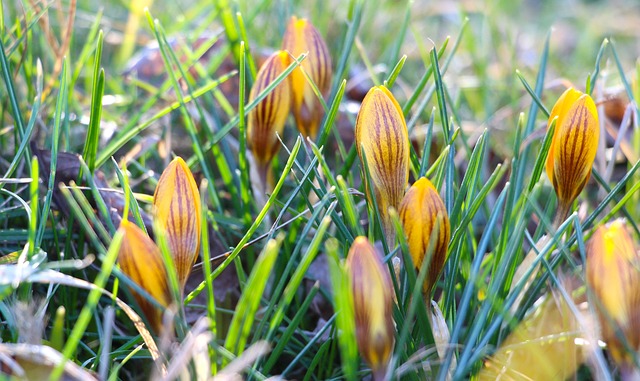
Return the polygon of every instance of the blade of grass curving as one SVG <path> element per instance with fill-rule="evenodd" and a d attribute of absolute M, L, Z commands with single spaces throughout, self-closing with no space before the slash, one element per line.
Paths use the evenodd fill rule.
<path fill-rule="evenodd" d="M 343 80 L 340 84 L 340 86 L 332 101 L 329 111 L 325 116 L 323 122 L 321 130 L 316 142 L 318 147 L 322 147 L 326 144 L 330 131 L 331 131 L 337 116 L 339 112 L 339 108 L 346 89 L 346 80 Z"/>
<path fill-rule="evenodd" d="M 80 228 L 89 239 L 89 240 L 98 254 L 103 254 L 107 252 L 107 248 L 103 244 L 83 211 L 81 206 L 75 199 L 68 187 L 63 186 L 58 189 L 65 199 L 69 207 L 70 215 L 73 216 Z"/>
<path fill-rule="evenodd" d="M 69 81 L 68 70 L 68 61 L 66 57 L 62 60 L 62 67 L 60 75 L 60 88 L 55 109 L 54 126 L 52 131 L 51 144 L 51 161 L 49 171 L 49 178 L 47 190 L 42 209 L 40 223 L 36 240 L 36 245 L 39 247 L 42 241 L 43 236 L 47 220 L 49 216 L 54 187 L 56 187 L 55 180 L 56 175 L 59 145 L 59 141 L 61 133 L 61 127 L 63 120 L 68 118 L 68 113 L 65 113 L 66 105 L 68 98 L 68 85 Z"/>
<path fill-rule="evenodd" d="M 137 226 L 147 234 L 148 234 L 145 224 L 140 213 L 140 207 L 129 185 L 129 181 L 127 167 L 127 163 L 123 161 L 121 164 L 122 170 L 120 168 L 114 160 L 114 165 L 116 173 L 125 195 L 125 205 L 122 218 L 128 220 L 130 214 L 133 216 Z"/>
<path fill-rule="evenodd" d="M 429 64 L 414 91 L 405 104 L 403 108 L 403 114 L 407 115 L 419 97 L 433 73 L 433 65 Z M 438 51 L 438 57 L 442 58 L 450 40 L 450 37 L 447 37 Z M 467 21 L 465 21 L 461 29 L 461 32 L 458 37 L 454 45 L 454 52 L 457 47 L 463 34 L 462 32 L 465 28 Z"/>
<path fill-rule="evenodd" d="M 251 51 L 242 14 L 238 11 L 236 14 L 237 23 L 239 28 L 241 40 L 240 58 L 248 64 L 250 70 L 248 79 L 249 87 L 250 87 L 256 77 L 257 69 L 255 62 L 251 54 Z M 239 66 L 242 68 L 242 65 Z"/>
<path fill-rule="evenodd" d="M 329 264 L 329 271 L 334 295 L 333 299 L 334 307 L 337 316 L 336 321 L 336 325 L 340 333 L 337 338 L 345 379 L 349 381 L 355 381 L 357 368 L 358 352 L 356 344 L 355 317 L 349 279 L 349 275 L 339 258 L 338 251 L 339 244 L 336 239 L 331 238 L 326 242 L 325 246 Z"/>
<path fill-rule="evenodd" d="M 216 340 L 218 335 L 216 315 L 216 309 L 213 284 L 210 276 L 211 272 L 209 236 L 208 222 L 207 224 L 208 209 L 206 201 L 206 188 L 208 185 L 207 179 L 203 179 L 200 188 L 200 194 L 202 209 L 201 219 L 202 223 L 201 228 L 201 249 L 200 253 L 202 257 L 203 271 L 207 295 L 207 304 L 206 309 L 208 318 L 210 319 L 211 331 Z M 217 355 L 215 350 L 210 347 L 209 352 L 211 371 L 213 377 L 217 372 Z"/>
<path fill-rule="evenodd" d="M 38 58 L 36 65 L 36 94 L 31 111 L 31 115 L 27 125 L 27 129 L 12 161 L 3 178 L 8 178 L 12 176 L 18 165 L 23 154 L 28 156 L 31 155 L 29 147 L 29 143 L 37 121 L 41 104 L 43 88 L 43 75 L 41 62 Z M 0 182 L 0 190 L 4 186 L 4 182 Z"/>
<path fill-rule="evenodd" d="M 107 227 L 111 236 L 114 234 L 116 229 L 114 225 L 108 208 L 102 196 L 101 191 L 112 191 L 110 190 L 100 190 L 95 181 L 94 176 L 90 175 L 89 169 L 87 165 L 80 156 L 79 160 L 85 179 L 92 194 L 96 207 Z"/>
<path fill-rule="evenodd" d="M 103 34 L 100 30 L 98 37 L 94 60 L 94 65 L 91 104 L 90 119 L 82 156 L 87 164 L 92 175 L 95 170 L 96 157 L 98 149 L 101 123 L 102 105 L 102 98 L 104 94 L 105 78 L 105 70 L 100 68 L 103 44 Z"/>
<path fill-rule="evenodd" d="M 264 291 L 265 287 L 279 251 L 284 235 L 280 234 L 275 240 L 270 240 L 265 247 L 262 253 L 258 258 L 246 284 L 245 291 L 241 296 L 232 319 L 224 345 L 226 349 L 238 356 L 243 353 Z M 248 293 L 246 290 L 252 290 Z"/>
<path fill-rule="evenodd" d="M 240 192 L 242 203 L 242 211 L 244 224 L 246 228 L 251 224 L 250 205 L 250 197 L 249 193 L 251 186 L 249 176 L 249 169 L 246 156 L 247 142 L 244 105 L 245 99 L 245 88 L 246 84 L 245 79 L 246 65 L 245 60 L 246 56 L 245 47 L 245 42 L 241 41 L 240 46 L 241 56 L 240 54 L 239 79 L 239 101 L 238 105 L 239 127 L 238 138 L 239 142 L 238 163 L 240 174 Z"/>
<path fill-rule="evenodd" d="M 29 221 L 29 226 L 28 241 L 29 248 L 27 256 L 27 260 L 30 260 L 36 252 L 36 236 L 38 217 L 39 178 L 39 166 L 37 157 L 33 156 L 31 164 L 31 174 L 32 176 L 29 190 L 30 194 L 30 208 L 25 210 L 30 210 Z"/>
<path fill-rule="evenodd" d="M 530 194 L 535 186 L 538 182 L 542 173 L 544 170 L 546 159 L 548 155 L 555 130 L 556 126 L 557 116 L 551 123 L 543 141 L 542 146 L 536 160 L 532 174 L 525 194 Z"/>
<path fill-rule="evenodd" d="M 523 85 L 525 89 L 529 94 L 538 108 L 540 108 L 547 118 L 550 116 L 550 112 L 548 110 L 544 105 L 539 97 L 538 93 L 533 90 L 528 83 L 520 71 L 516 69 L 516 75 Z M 526 131 L 528 129 L 529 124 L 528 122 Z M 531 113 L 529 119 L 531 119 Z M 536 109 L 537 112 L 537 107 Z"/>
<path fill-rule="evenodd" d="M 606 47 L 608 46 L 609 42 L 608 38 L 605 38 L 602 43 L 598 52 L 596 56 L 594 71 L 592 73 L 588 78 L 587 83 L 584 91 L 588 94 L 592 94 L 593 90 L 595 87 L 600 71 L 600 64 Z"/>
<path fill-rule="evenodd" d="M 430 117 L 429 122 L 427 126 L 427 133 L 425 139 L 421 160 L 419 173 L 419 177 L 424 177 L 426 173 L 431 149 L 433 130 L 436 108 L 434 107 Z"/>
<path fill-rule="evenodd" d="M 395 82 L 402 69 L 407 58 L 407 56 L 403 55 L 393 68 L 388 77 L 385 81 L 384 84 L 387 88 L 391 88 Z"/>
<path fill-rule="evenodd" d="M 16 125 L 17 137 L 16 142 L 21 142 L 25 133 L 22 116 L 19 108 L 17 96 L 15 92 L 15 88 L 11 74 L 10 65 L 7 57 L 5 54 L 5 48 L 2 40 L 0 37 L 0 67 L 2 70 L 2 74 L 5 84 L 13 118 Z"/>

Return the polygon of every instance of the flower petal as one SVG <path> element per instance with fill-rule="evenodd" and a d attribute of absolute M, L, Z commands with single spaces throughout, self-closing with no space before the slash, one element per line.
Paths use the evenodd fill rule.
<path fill-rule="evenodd" d="M 607 343 L 614 359 L 619 364 L 633 361 L 633 354 L 628 352 L 624 344 L 619 338 L 616 331 L 620 329 L 629 346 L 634 350 L 640 349 L 640 300 L 640 253 L 634 247 L 634 243 L 625 225 L 624 220 L 616 220 L 608 225 L 598 228 L 590 240 L 587 250 L 587 255 L 586 271 L 588 284 L 597 298 L 596 309 L 599 313 L 603 338 Z"/>
<path fill-rule="evenodd" d="M 551 112 L 549 123 L 557 116 L 556 127 L 546 164 L 546 171 L 555 189 L 559 202 L 559 209 L 563 215 L 568 213 L 570 205 L 580 193 L 588 181 L 597 150 L 600 131 L 597 112 L 594 101 L 589 95 L 570 88 L 561 96 Z"/>
<path fill-rule="evenodd" d="M 393 301 L 394 295 L 390 277 L 387 269 L 383 263 L 380 255 L 369 242 L 366 237 L 359 236 L 355 239 L 349 251 L 347 259 L 347 266 L 350 276 L 351 288 L 353 297 L 356 326 L 356 336 L 361 355 L 370 365 L 375 375 L 385 370 L 393 350 L 395 338 L 395 331 L 392 316 Z"/>
<path fill-rule="evenodd" d="M 450 225 L 446 208 L 436 189 L 429 180 L 423 177 L 414 183 L 407 192 L 399 208 L 400 217 L 408 240 L 409 249 L 415 266 L 420 270 L 430 243 L 433 234 L 436 241 L 432 243 L 432 256 L 430 260 L 428 274 L 425 280 L 424 289 L 428 294 L 435 284 L 446 261 L 448 245 L 450 237 Z"/>
<path fill-rule="evenodd" d="M 164 307 L 168 307 L 171 302 L 171 296 L 167 281 L 167 272 L 159 249 L 147 234 L 134 224 L 123 219 L 119 228 L 123 233 L 123 240 L 119 250 L 118 261 L 121 271 L 152 296 Z M 161 325 L 161 312 L 150 302 L 142 296 L 134 292 L 137 301 L 147 318 L 158 333 Z"/>
<path fill-rule="evenodd" d="M 175 263 L 179 281 L 183 289 L 195 261 L 199 253 L 201 221 L 201 211 L 200 198 L 197 186 L 190 170 L 182 158 L 176 157 L 163 172 L 157 184 L 153 203 L 155 207 L 156 218 L 160 225 L 165 231 L 168 245 Z"/>
<path fill-rule="evenodd" d="M 409 163 L 409 139 L 405 119 L 399 105 L 389 90 L 382 85 L 371 89 L 364 98 L 356 120 L 355 139 L 360 159 L 364 166 L 363 155 L 366 155 L 367 162 L 373 189 L 387 239 L 388 245 L 392 245 L 395 234 L 388 212 L 389 207 L 398 208 L 403 198 L 408 181 Z M 371 194 L 367 188 L 367 195 L 371 203 Z"/>
<path fill-rule="evenodd" d="M 291 99 L 290 81 L 286 79 L 280 83 L 248 114 L 247 141 L 264 182 L 266 178 L 266 172 L 273 158 L 281 147 L 276 134 L 282 135 L 290 109 Z M 256 99 L 290 64 L 290 58 L 288 53 L 284 51 L 278 51 L 271 55 L 260 68 L 249 96 L 250 102 Z"/>
<path fill-rule="evenodd" d="M 306 19 L 299 19 L 293 16 L 290 20 L 284 35 L 282 49 L 288 51 L 295 57 L 308 52 L 306 59 L 301 64 L 302 68 L 313 81 L 322 94 L 326 95 L 330 88 L 332 77 L 332 65 L 329 51 L 322 37 L 315 27 Z M 293 100 L 293 111 L 299 131 L 306 136 L 315 137 L 324 112 L 321 104 L 301 70 L 298 68 L 291 73 Z"/>

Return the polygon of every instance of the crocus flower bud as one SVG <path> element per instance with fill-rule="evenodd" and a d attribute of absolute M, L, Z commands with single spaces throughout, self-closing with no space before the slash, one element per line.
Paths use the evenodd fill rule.
<path fill-rule="evenodd" d="M 281 147 L 276 134 L 282 135 L 287 117 L 289 113 L 292 100 L 290 80 L 284 79 L 248 114 L 247 139 L 248 145 L 252 152 L 253 156 L 262 185 L 266 189 L 270 166 L 273 158 Z M 248 99 L 252 101 L 272 83 L 290 64 L 290 55 L 284 51 L 277 51 L 270 56 L 261 67 L 257 75 Z"/>
<path fill-rule="evenodd" d="M 403 199 L 399 210 L 401 219 L 408 242 L 409 250 L 415 266 L 419 270 L 423 263 L 425 255 L 430 247 L 432 248 L 427 277 L 423 286 L 424 293 L 429 294 L 436 283 L 447 258 L 447 252 L 450 235 L 450 223 L 445 206 L 436 189 L 427 178 L 422 177 L 411 186 Z"/>
<path fill-rule="evenodd" d="M 201 208 L 199 191 L 190 169 L 182 158 L 176 157 L 163 172 L 158 182 L 153 199 L 157 221 L 164 230 L 168 246 L 174 261 L 181 288 L 183 290 L 188 277 L 199 253 L 201 228 Z"/>
<path fill-rule="evenodd" d="M 616 220 L 608 225 L 600 227 L 591 238 L 587 251 L 586 275 L 589 286 L 592 290 L 596 300 L 596 310 L 600 317 L 602 337 L 607 344 L 613 358 L 622 367 L 633 364 L 634 351 L 640 350 L 640 255 L 625 225 L 624 220 Z M 623 335 L 629 350 L 625 345 L 624 341 L 615 333 L 619 330 Z"/>
<path fill-rule="evenodd" d="M 354 307 L 357 343 L 362 357 L 372 368 L 374 380 L 382 380 L 392 353 L 395 339 L 392 312 L 394 295 L 390 277 L 380 255 L 369 242 L 366 237 L 360 236 L 355 239 L 349 251 L 347 259 L 347 267 L 350 278 Z"/>
<path fill-rule="evenodd" d="M 368 183 L 366 191 L 369 202 L 374 194 L 382 221 L 384 232 L 389 246 L 394 244 L 395 233 L 388 210 L 389 206 L 398 209 L 403 197 L 408 180 L 410 147 L 407 128 L 404 116 L 398 103 L 390 91 L 385 86 L 377 86 L 370 89 L 363 101 L 357 117 L 355 131 L 355 141 L 360 159 L 364 170 L 365 156 L 371 178 L 372 190 L 368 189 Z"/>
<path fill-rule="evenodd" d="M 171 302 L 171 295 L 167 281 L 167 271 L 159 249 L 147 234 L 134 224 L 123 218 L 119 228 L 123 233 L 123 239 L 119 250 L 118 261 L 121 271 L 148 293 L 162 306 L 168 307 Z M 139 293 L 133 293 L 144 314 L 156 332 L 160 332 L 162 326 L 161 311 Z"/>
<path fill-rule="evenodd" d="M 597 150 L 600 131 L 597 112 L 594 101 L 590 96 L 572 88 L 568 88 L 562 95 L 553 107 L 549 120 L 549 125 L 557 116 L 556 126 L 546 163 L 546 171 L 555 189 L 558 199 L 558 204 L 557 220 L 561 222 L 569 212 L 572 203 L 582 190 L 589 179 Z"/>
<path fill-rule="evenodd" d="M 326 96 L 330 88 L 332 76 L 331 58 L 326 44 L 317 29 L 306 19 L 299 19 L 293 16 L 290 20 L 284 35 L 282 49 L 289 51 L 295 58 L 304 53 L 309 53 L 301 64 L 302 68 L 315 84 L 322 95 Z M 293 100 L 293 112 L 299 131 L 305 136 L 313 138 L 317 135 L 319 125 L 324 114 L 322 105 L 301 70 L 298 68 L 291 73 Z"/>

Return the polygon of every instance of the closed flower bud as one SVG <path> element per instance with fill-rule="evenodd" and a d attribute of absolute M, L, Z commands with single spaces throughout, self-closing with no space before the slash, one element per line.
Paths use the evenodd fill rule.
<path fill-rule="evenodd" d="M 123 231 L 123 239 L 119 250 L 118 261 L 121 271 L 148 293 L 162 306 L 168 307 L 171 302 L 171 295 L 167 281 L 167 271 L 159 249 L 147 234 L 134 224 L 124 219 L 121 223 L 119 230 Z M 134 295 L 144 314 L 156 332 L 160 332 L 162 326 L 161 311 L 143 296 L 134 292 Z"/>
<path fill-rule="evenodd" d="M 158 182 L 153 199 L 155 210 L 155 217 L 166 236 L 168 247 L 173 258 L 182 291 L 199 253 L 201 228 L 201 212 L 200 197 L 196 183 L 190 169 L 182 158 L 176 157 L 163 172 Z"/>
<path fill-rule="evenodd" d="M 380 255 L 369 242 L 366 237 L 359 236 L 355 239 L 349 251 L 347 259 L 347 268 L 350 275 L 351 289 L 353 296 L 357 343 L 362 357 L 371 366 L 375 380 L 382 380 L 392 353 L 395 339 L 392 312 L 394 295 L 390 277 Z"/>
<path fill-rule="evenodd" d="M 282 135 L 291 104 L 291 88 L 290 81 L 285 79 L 276 86 L 248 115 L 247 138 L 248 145 L 252 152 L 263 187 L 266 188 L 269 169 L 273 158 L 281 147 L 276 134 Z M 260 68 L 248 99 L 252 101 L 272 83 L 290 64 L 290 58 L 288 53 L 284 51 L 279 51 L 272 54 Z"/>
<path fill-rule="evenodd" d="M 614 360 L 620 365 L 629 365 L 633 363 L 634 352 L 640 350 L 640 254 L 634 246 L 631 236 L 625 226 L 624 220 L 616 220 L 608 225 L 600 227 L 591 238 L 587 251 L 586 275 L 589 286 L 592 290 L 595 297 L 596 310 L 599 315 L 601 324 L 602 338 L 606 342 Z M 620 331 L 626 342 L 627 346 L 615 332 Z"/>
<path fill-rule="evenodd" d="M 309 53 L 301 64 L 302 68 L 315 84 L 322 95 L 326 96 L 330 88 L 332 76 L 331 58 L 327 47 L 322 37 L 315 27 L 307 19 L 299 19 L 293 16 L 290 20 L 284 35 L 282 49 L 288 51 L 296 58 L 303 53 Z M 299 132 L 314 139 L 317 134 L 319 125 L 324 114 L 322 105 L 301 70 L 298 68 L 291 73 L 293 100 L 293 112 Z"/>
<path fill-rule="evenodd" d="M 427 178 L 423 177 L 414 183 L 407 192 L 400 206 L 400 216 L 408 242 L 409 250 L 414 264 L 419 271 L 428 252 L 432 253 L 429 262 L 428 273 L 423 286 L 424 293 L 429 294 L 436 283 L 447 258 L 447 252 L 450 235 L 450 225 L 448 215 L 444 204 L 435 188 Z"/>
<path fill-rule="evenodd" d="M 572 203 L 582 190 L 589 179 L 596 154 L 600 130 L 597 111 L 593 100 L 590 96 L 572 88 L 568 88 L 562 95 L 553 107 L 549 120 L 549 125 L 557 117 L 555 130 L 546 163 L 546 171 L 556 191 L 559 206 L 556 219 L 561 222 L 569 212 Z"/>
<path fill-rule="evenodd" d="M 392 207 L 398 209 L 404 195 L 408 180 L 410 148 L 407 127 L 402 110 L 390 91 L 385 86 L 377 86 L 370 89 L 363 101 L 357 117 L 355 131 L 355 141 L 360 159 L 364 170 L 365 156 L 371 178 L 372 191 L 367 188 L 366 192 L 370 202 L 372 194 L 374 194 L 382 221 L 384 232 L 389 246 L 394 244 L 395 232 L 387 208 Z"/>

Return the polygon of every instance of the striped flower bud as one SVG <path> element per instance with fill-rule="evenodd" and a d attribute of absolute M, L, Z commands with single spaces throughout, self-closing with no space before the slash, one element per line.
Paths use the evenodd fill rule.
<path fill-rule="evenodd" d="M 351 288 L 354 306 L 356 333 L 357 343 L 362 357 L 372 368 L 374 380 L 382 380 L 392 353 L 395 339 L 392 312 L 394 296 L 391 280 L 388 270 L 385 266 L 380 255 L 369 242 L 366 237 L 360 236 L 355 239 L 349 251 L 347 259 L 347 268 L 350 275 Z"/>
<path fill-rule="evenodd" d="M 147 234 L 134 224 L 123 218 L 119 229 L 123 234 L 123 239 L 119 250 L 118 261 L 121 271 L 148 293 L 162 306 L 168 307 L 171 302 L 171 295 L 168 284 L 166 268 L 159 249 Z M 148 320 L 156 332 L 160 332 L 162 325 L 162 312 L 143 296 L 135 292 L 134 296 Z"/>
<path fill-rule="evenodd" d="M 365 180 L 367 196 L 370 202 L 373 193 L 375 197 L 388 245 L 394 245 L 395 232 L 388 211 L 389 207 L 398 208 L 403 198 L 408 181 L 410 147 L 407 128 L 401 108 L 390 91 L 385 86 L 377 86 L 370 89 L 363 101 L 357 117 L 355 131 L 355 140 L 359 156 L 364 170 L 365 156 L 371 180 L 372 192 Z"/>
<path fill-rule="evenodd" d="M 282 49 L 289 51 L 295 58 L 304 53 L 309 53 L 300 66 L 314 83 L 322 95 L 326 96 L 330 88 L 332 77 L 332 67 L 329 51 L 322 37 L 315 27 L 306 19 L 299 19 L 293 16 L 288 25 L 283 38 Z M 322 105 L 302 71 L 298 68 L 291 73 L 293 100 L 293 112 L 299 131 L 305 136 L 315 138 L 324 112 Z"/>
<path fill-rule="evenodd" d="M 201 228 L 201 209 L 199 192 L 193 176 L 188 166 L 182 158 L 176 157 L 163 172 L 158 182 L 153 199 L 155 210 L 155 217 L 166 236 L 168 247 L 173 258 L 182 291 L 199 253 Z"/>
<path fill-rule="evenodd" d="M 568 88 L 562 95 L 553 107 L 549 120 L 549 125 L 557 117 L 555 130 L 546 163 L 546 171 L 555 189 L 558 199 L 557 221 L 562 221 L 569 212 L 572 203 L 582 190 L 590 177 L 592 166 L 597 150 L 600 131 L 597 112 L 594 101 L 590 96 L 572 88 Z"/>
<path fill-rule="evenodd" d="M 614 360 L 620 365 L 629 365 L 633 364 L 634 351 L 640 350 L 640 252 L 634 247 L 634 243 L 625 225 L 624 220 L 616 220 L 608 225 L 598 228 L 591 239 L 587 251 L 586 275 L 589 286 L 592 290 L 596 300 L 596 309 L 599 315 L 601 324 L 602 338 L 606 342 Z M 618 336 L 617 331 L 621 332 L 627 344 Z"/>
<path fill-rule="evenodd" d="M 414 264 L 419 271 L 428 252 L 432 253 L 429 259 L 428 272 L 423 288 L 424 292 L 429 294 L 436 283 L 447 258 L 447 252 L 450 235 L 450 224 L 446 208 L 437 191 L 430 181 L 423 176 L 411 186 L 403 199 L 399 209 L 400 216 L 408 242 L 409 250 Z"/>
<path fill-rule="evenodd" d="M 291 101 L 291 86 L 289 80 L 282 80 L 248 115 L 247 138 L 248 145 L 252 152 L 262 186 L 266 189 L 269 170 L 272 160 L 280 148 L 276 133 L 282 135 L 287 117 L 289 113 Z M 279 51 L 271 55 L 260 68 L 248 99 L 252 101 L 272 83 L 290 64 L 290 58 L 287 52 Z"/>

